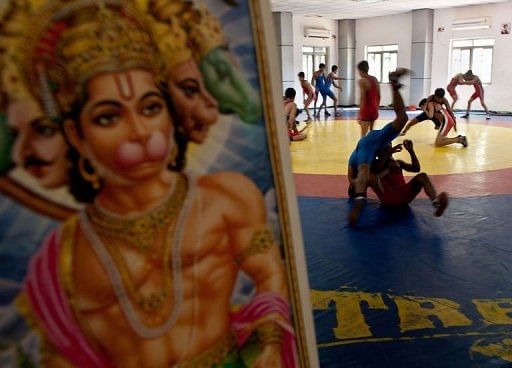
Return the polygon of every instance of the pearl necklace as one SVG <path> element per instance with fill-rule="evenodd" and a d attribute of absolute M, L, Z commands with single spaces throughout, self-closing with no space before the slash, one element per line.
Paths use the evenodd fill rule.
<path fill-rule="evenodd" d="M 174 300 L 174 306 L 172 311 L 165 322 L 157 327 L 149 327 L 142 323 L 135 310 L 122 280 L 122 277 L 106 247 L 97 234 L 91 224 L 84 209 L 80 213 L 80 224 L 85 235 L 95 252 L 103 267 L 107 273 L 122 310 L 128 322 L 134 331 L 141 337 L 147 339 L 151 339 L 160 337 L 166 334 L 176 323 L 180 312 L 183 299 L 183 288 L 181 268 L 181 245 L 184 234 L 185 222 L 187 219 L 197 190 L 195 180 L 190 180 L 189 190 L 182 209 L 176 222 L 175 233 L 170 231 L 167 236 L 167 242 L 172 243 L 172 269 Z M 197 236 L 197 242 L 199 242 L 200 236 Z"/>

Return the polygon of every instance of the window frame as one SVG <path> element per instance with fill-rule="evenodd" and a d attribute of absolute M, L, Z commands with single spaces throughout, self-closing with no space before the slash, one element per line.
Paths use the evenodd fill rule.
<path fill-rule="evenodd" d="M 380 55 L 380 69 L 379 74 L 373 71 L 370 64 L 370 69 L 369 74 L 370 74 L 376 77 L 380 84 L 389 84 L 389 80 L 385 82 L 385 73 L 383 72 L 384 68 L 385 55 L 395 55 L 396 63 L 398 66 L 398 60 L 399 44 L 384 44 L 380 45 L 365 45 L 365 60 L 370 60 L 370 54 L 375 55 Z"/>
<path fill-rule="evenodd" d="M 301 50 L 301 54 L 302 70 L 305 74 L 305 77 L 308 82 L 311 81 L 313 74 L 318 68 L 320 61 L 317 62 L 317 59 L 324 55 L 325 61 L 322 62 L 327 66 L 329 57 L 329 47 L 325 46 L 321 46 L 303 45 Z M 304 56 L 312 56 L 312 70 L 307 70 L 306 65 L 304 65 Z M 304 51 L 305 48 L 311 48 L 314 50 L 311 52 Z"/>
<path fill-rule="evenodd" d="M 491 49 L 491 57 L 489 69 L 489 80 L 485 79 L 481 79 L 483 84 L 488 85 L 492 84 L 493 73 L 492 73 L 494 58 L 494 53 L 495 39 L 487 37 L 482 37 L 480 38 L 472 38 L 452 39 L 450 43 L 450 55 L 449 53 L 450 61 L 450 74 L 451 76 L 455 75 L 459 73 L 464 73 L 468 70 L 462 70 L 456 71 L 453 66 L 454 50 L 460 50 L 461 54 L 463 50 L 469 50 L 469 65 L 468 69 L 475 70 L 473 62 L 474 62 L 474 49 Z M 471 45 L 458 46 L 454 45 L 458 41 L 471 41 Z M 486 45 L 475 45 L 475 41 L 479 41 L 482 40 L 486 40 L 493 41 Z M 474 74 L 480 75 L 483 73 L 478 72 Z"/>

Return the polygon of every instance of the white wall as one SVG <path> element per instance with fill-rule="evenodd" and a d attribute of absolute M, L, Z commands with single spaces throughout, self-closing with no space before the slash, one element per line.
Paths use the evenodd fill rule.
<path fill-rule="evenodd" d="M 495 39 L 493 59 L 492 78 L 491 84 L 484 85 L 486 106 L 491 110 L 506 111 L 512 111 L 512 88 L 510 87 L 512 79 L 511 57 L 512 51 L 512 35 L 500 35 L 501 23 L 507 23 L 512 22 L 512 1 L 503 3 L 435 10 L 434 15 L 433 55 L 432 72 L 432 87 L 446 87 L 447 83 L 451 77 L 450 69 L 450 41 L 453 39 L 486 37 Z M 480 17 L 491 17 L 492 27 L 486 30 L 451 31 L 452 21 L 458 19 L 477 18 Z M 462 109 L 466 107 L 466 102 L 473 92 L 473 88 L 469 86 L 457 86 L 457 92 L 460 98 L 454 109 Z M 472 109 L 482 109 L 478 100 L 472 103 Z M 437 31 L 440 26 L 446 29 L 442 32 Z"/>
<path fill-rule="evenodd" d="M 316 17 L 310 17 L 295 15 L 293 15 L 293 22 L 294 68 L 296 71 L 295 76 L 299 71 L 303 71 L 302 58 L 302 47 L 305 46 L 328 47 L 328 59 L 327 66 L 330 72 L 330 66 L 334 64 L 338 65 L 337 29 L 337 21 Z M 306 38 L 304 35 L 304 28 L 315 28 L 328 29 L 336 38 L 327 39 L 311 38 Z M 295 87 L 297 94 L 296 102 L 299 107 L 303 107 L 302 94 L 302 90 L 298 78 L 296 78 Z M 328 106 L 333 101 L 328 100 Z"/>
<path fill-rule="evenodd" d="M 412 30 L 412 12 L 401 14 L 361 19 L 356 20 L 356 64 L 365 58 L 365 46 L 393 44 L 398 44 L 398 67 L 411 68 L 411 52 Z M 381 105 L 387 105 L 391 103 L 391 90 L 388 84 L 381 84 Z M 408 78 L 404 78 L 405 87 L 401 91 L 406 105 L 409 104 L 409 82 Z M 356 83 L 356 104 L 359 104 L 359 91 Z"/>
<path fill-rule="evenodd" d="M 512 0 L 504 3 L 469 6 L 435 10 L 434 14 L 432 64 L 432 75 L 431 91 L 440 86 L 445 88 L 451 76 L 449 68 L 450 50 L 450 41 L 455 38 L 491 37 L 495 39 L 493 60 L 492 81 L 490 85 L 484 85 L 486 102 L 490 110 L 512 111 L 512 89 L 509 84 L 512 79 L 511 57 L 512 53 L 512 35 L 500 35 L 501 23 L 512 22 Z M 356 63 L 364 58 L 364 47 L 368 45 L 399 44 L 398 61 L 398 66 L 411 68 L 412 12 L 400 14 L 356 20 Z M 296 73 L 302 69 L 302 46 L 320 46 L 329 48 L 329 66 L 333 64 L 339 64 L 337 39 L 333 38 L 326 40 L 304 37 L 304 27 L 329 29 L 337 38 L 337 22 L 323 18 L 293 15 L 293 67 Z M 492 26 L 490 30 L 451 31 L 452 20 L 480 17 L 491 16 Z M 467 100 L 474 90 L 470 87 L 459 86 L 457 90 L 460 99 L 455 108 L 465 108 Z M 391 104 L 391 94 L 388 85 L 381 85 L 382 100 L 380 104 L 385 105 Z M 406 104 L 417 104 L 418 101 L 409 101 L 409 87 L 410 81 L 406 79 L 402 94 Z M 294 86 L 298 93 L 297 104 L 302 107 L 301 88 L 296 78 Z M 472 109 L 481 109 L 479 102 L 475 100 Z M 359 92 L 356 85 L 356 103 L 358 103 Z M 440 27 L 445 27 L 443 32 L 436 31 Z"/>

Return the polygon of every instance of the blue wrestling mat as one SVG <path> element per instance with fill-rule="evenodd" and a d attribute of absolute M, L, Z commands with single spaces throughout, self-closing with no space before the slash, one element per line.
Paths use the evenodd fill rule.
<path fill-rule="evenodd" d="M 358 229 L 348 228 L 346 220 L 350 206 L 348 200 L 312 197 L 299 197 L 299 201 L 306 251 L 319 354 L 322 367 L 392 367 L 423 368 L 512 367 L 512 205 L 512 195 L 451 199 L 449 208 L 441 218 L 434 218 L 430 201 L 423 199 L 415 200 L 410 207 L 402 210 L 386 210 L 371 200 L 364 212 Z"/>

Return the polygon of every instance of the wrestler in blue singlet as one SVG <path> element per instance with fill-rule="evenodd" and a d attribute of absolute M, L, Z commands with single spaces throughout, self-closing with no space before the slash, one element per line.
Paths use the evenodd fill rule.
<path fill-rule="evenodd" d="M 349 165 L 356 170 L 362 164 L 370 164 L 375 158 L 378 152 L 379 152 L 392 142 L 400 133 L 393 128 L 392 123 L 389 123 L 382 128 L 383 129 L 370 131 L 368 134 L 360 139 L 355 149 L 352 153 L 349 159 Z"/>
<path fill-rule="evenodd" d="M 329 96 L 333 100 L 335 96 L 333 91 L 331 90 L 331 86 L 332 86 L 334 81 L 327 78 L 326 79 L 324 86 L 323 93 L 321 90 L 321 92 L 323 96 L 325 95 Z"/>
<path fill-rule="evenodd" d="M 315 87 L 321 94 L 322 92 L 322 96 L 324 96 L 324 92 L 327 81 L 325 74 L 321 73 L 315 80 Z"/>

